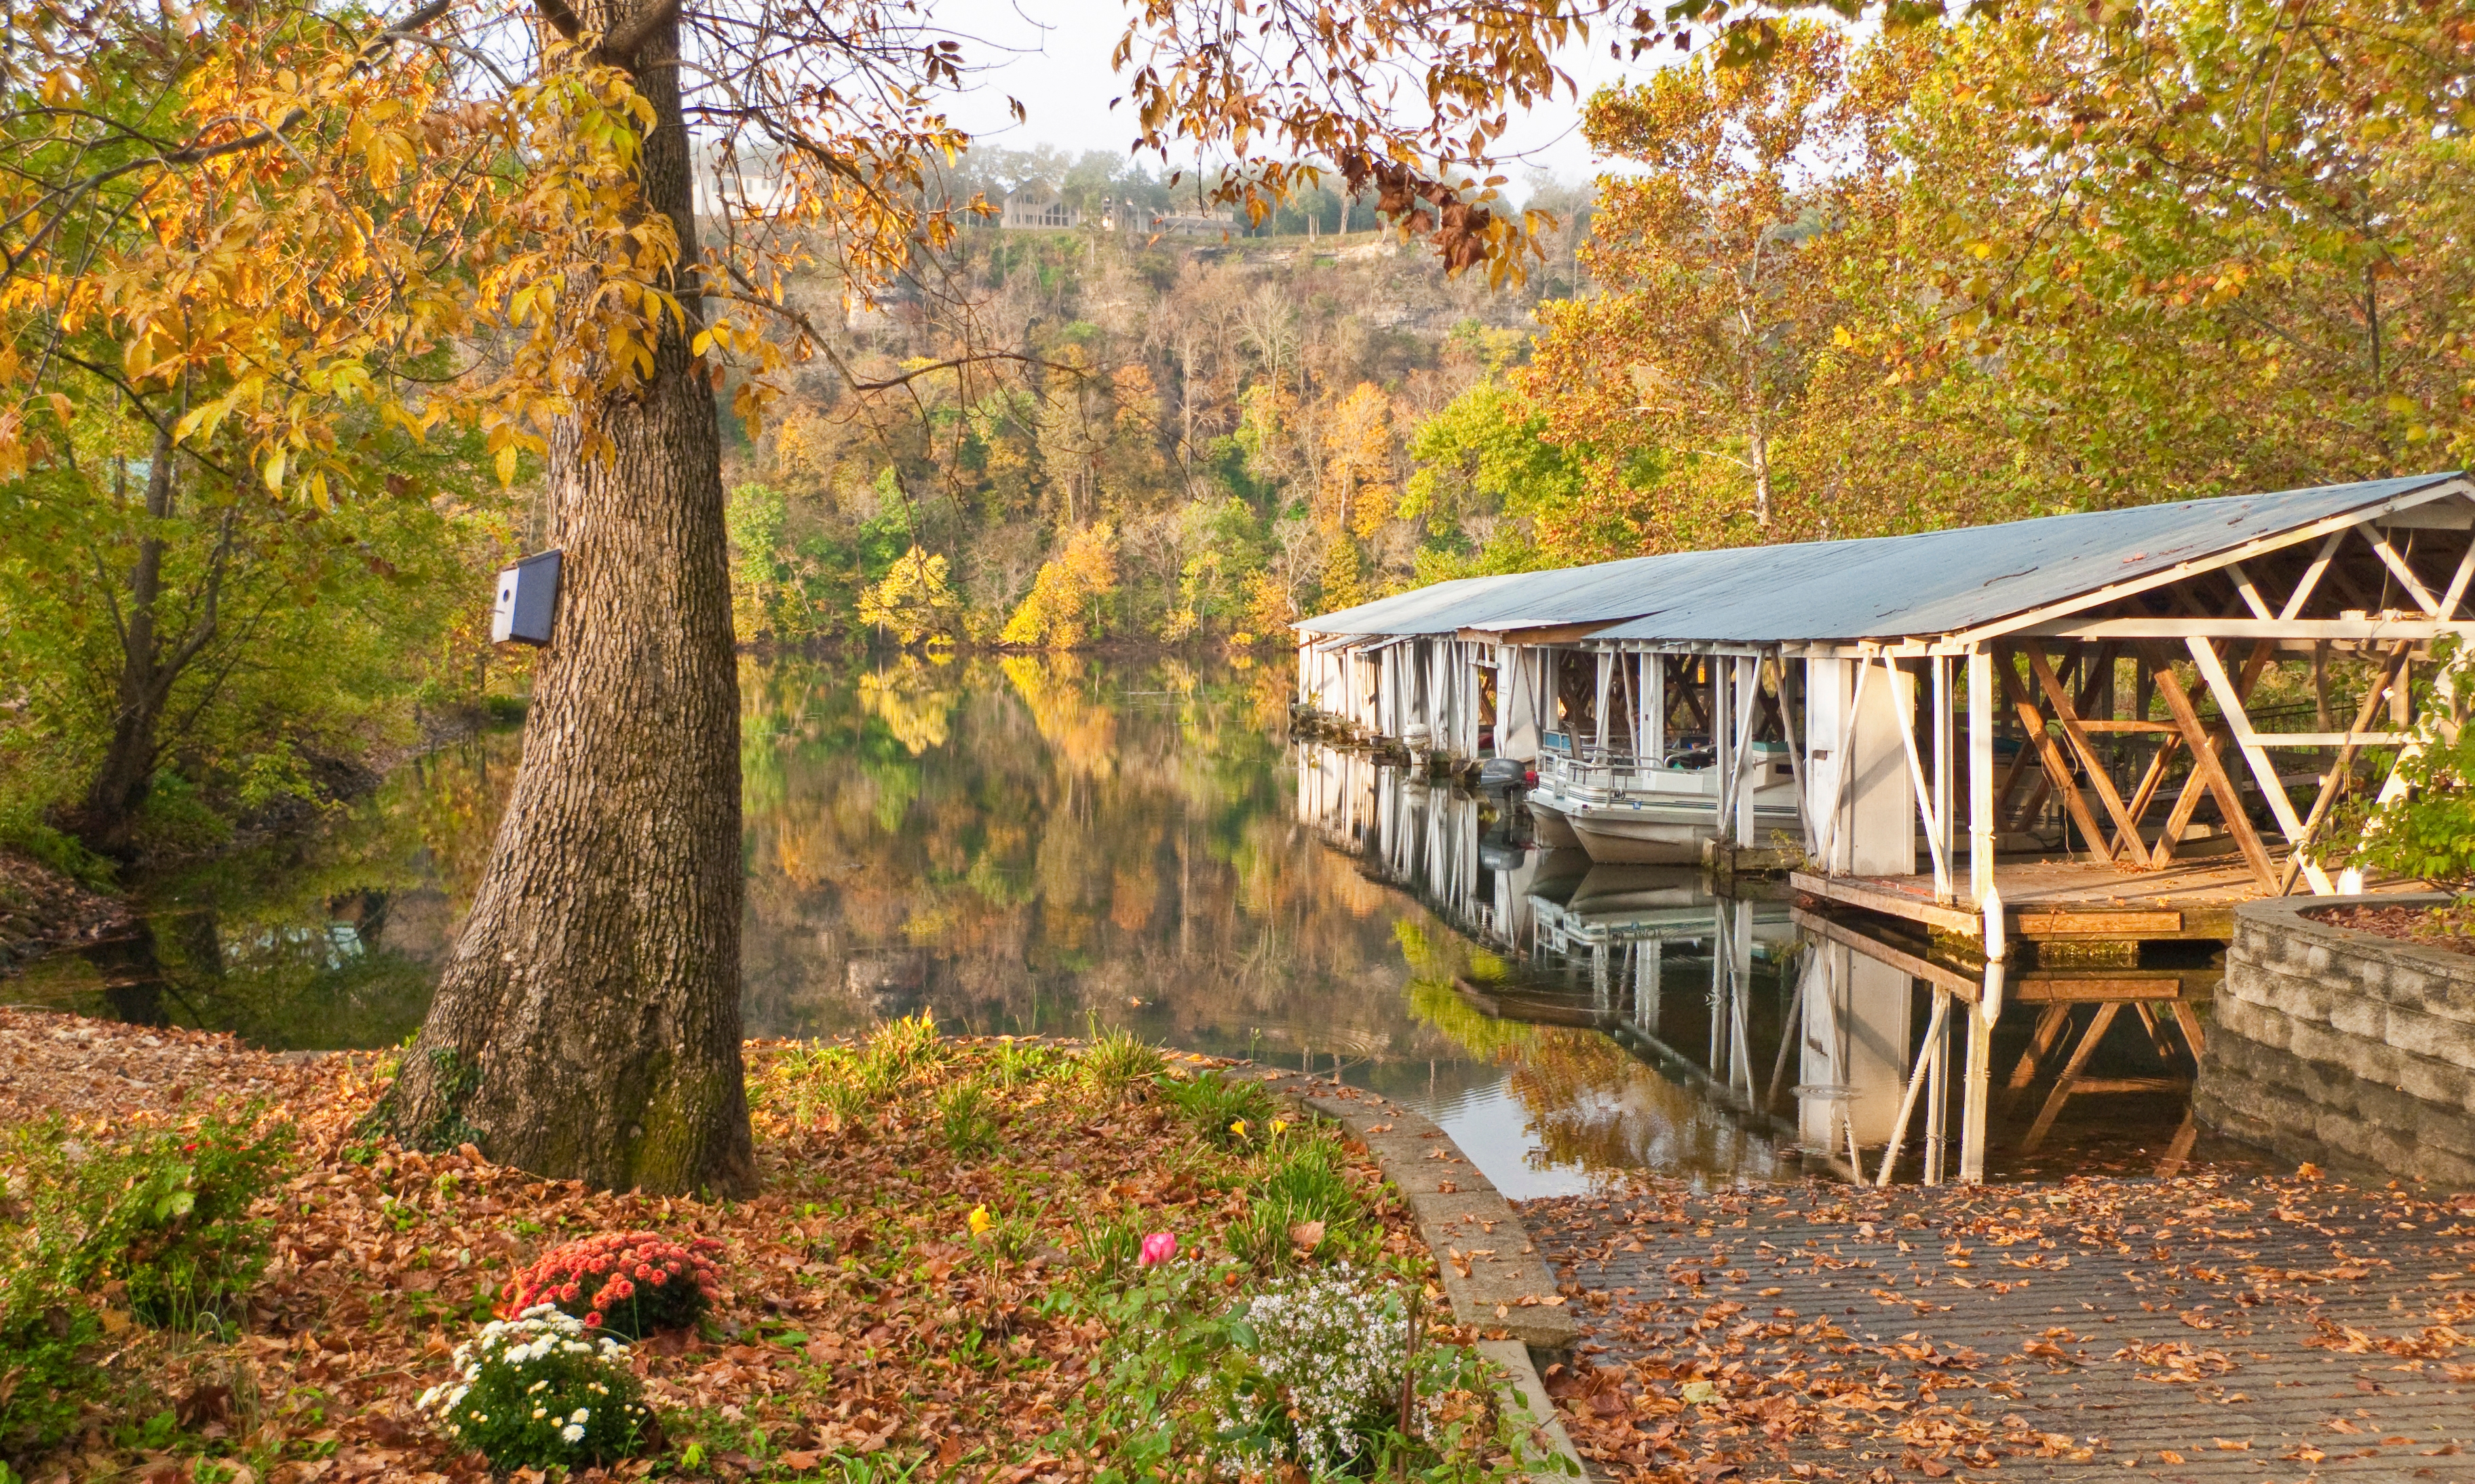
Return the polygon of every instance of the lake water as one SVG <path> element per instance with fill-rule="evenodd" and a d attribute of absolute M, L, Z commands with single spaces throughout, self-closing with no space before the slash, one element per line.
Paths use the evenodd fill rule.
<path fill-rule="evenodd" d="M 1817 1013 L 1797 989 L 1812 951 L 1782 900 L 1716 898 L 1688 872 L 1592 866 L 1577 853 L 1531 849 L 1487 800 L 1285 736 L 1287 663 L 1198 668 L 1178 659 L 748 659 L 745 662 L 746 1018 L 752 1036 L 829 1035 L 924 1009 L 959 1032 L 1078 1035 L 1119 1025 L 1169 1046 L 1333 1073 L 1409 1102 L 1440 1122 L 1510 1196 L 1572 1193 L 1610 1171 L 1644 1168 L 1711 1180 L 1762 1179 L 1817 1166 L 1812 1107 L 1849 1075 L 1813 1062 Z M 395 1045 L 416 1029 L 480 868 L 516 762 L 516 731 L 480 736 L 412 763 L 320 834 L 148 885 L 141 934 L 37 965 L 0 996 L 136 1020 L 226 1028 L 272 1048 Z M 1997 1165 L 2012 1172 L 2138 1165 L 2181 1121 L 2176 1095 L 2071 1099 L 2034 1156 L 1997 1142 Z M 1841 1001 L 1826 1034 L 1908 1045 L 1923 1033 L 1924 991 L 1905 985 L 1871 1010 Z M 2090 1068 L 2156 1054 L 2124 1016 Z M 2005 1025 L 2002 1067 L 2028 1032 Z"/>

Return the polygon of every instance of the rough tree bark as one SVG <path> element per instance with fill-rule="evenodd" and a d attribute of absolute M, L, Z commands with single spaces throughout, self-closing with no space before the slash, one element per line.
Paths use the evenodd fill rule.
<path fill-rule="evenodd" d="M 667 320 L 649 380 L 598 410 L 616 451 L 604 460 L 581 458 L 573 429 L 553 441 L 550 471 L 552 541 L 566 552 L 553 639 L 540 658 L 516 782 L 472 912 L 385 1111 L 397 1136 L 432 1148 L 471 1139 L 493 1160 L 601 1187 L 745 1194 L 755 1180 L 742 1067 L 739 961 L 742 902 L 738 699 L 716 410 L 690 353 L 698 301 L 682 287 L 690 328 Z M 681 119 L 674 6 L 625 63 L 655 114 L 642 156 L 645 199 L 674 222 L 682 265 L 697 261 L 689 143 Z M 616 36 L 648 0 L 595 0 L 574 6 L 585 29 Z"/>

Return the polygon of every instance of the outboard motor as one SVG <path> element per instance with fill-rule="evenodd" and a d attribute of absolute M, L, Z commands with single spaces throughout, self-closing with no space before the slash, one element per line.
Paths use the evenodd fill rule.
<path fill-rule="evenodd" d="M 1483 793 L 1507 793 L 1525 790 L 1534 782 L 1535 775 L 1520 760 L 1499 757 L 1486 760 L 1479 769 L 1477 790 Z"/>

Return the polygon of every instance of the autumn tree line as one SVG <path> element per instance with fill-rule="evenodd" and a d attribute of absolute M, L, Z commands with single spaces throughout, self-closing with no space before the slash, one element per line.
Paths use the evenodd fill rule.
<path fill-rule="evenodd" d="M 2469 424 L 2466 120 L 2470 28 L 2440 8 L 2354 4 L 2165 8 L 2095 15 L 2051 7 L 1856 40 L 1829 24 L 1780 23 L 1750 62 L 1707 53 L 1591 99 L 1584 128 L 1608 166 L 1587 198 L 1547 190 L 1532 203 L 1558 215 L 1522 287 L 1447 308 L 1430 265 L 1352 259 L 1351 238 L 1247 243 L 1224 255 L 1147 249 L 1100 233 L 969 233 L 937 278 L 967 292 L 900 299 L 856 318 L 851 353 L 892 365 L 951 353 L 971 312 L 1026 360 L 912 384 L 870 415 L 828 400 L 800 401 L 746 454 L 733 503 L 742 633 L 797 642 L 845 633 L 1067 647 L 1105 640 L 1271 639 L 1291 620 L 1451 575 L 1522 570 L 1678 548 L 1872 535 L 2420 471 L 2463 463 Z"/>
<path fill-rule="evenodd" d="M 835 354 L 799 372 L 726 443 L 732 621 L 743 642 L 1078 645 L 1275 639 L 1292 619 L 1436 579 L 1712 545 L 1867 535 L 2461 464 L 2469 385 L 2465 28 L 2441 10 L 2350 0 L 2329 8 L 2172 6 L 2096 15 L 2044 8 L 1855 39 L 1833 25 L 1781 22 L 1748 60 L 1710 50 L 1590 99 L 1584 128 L 1608 167 L 1589 190 L 1534 182 L 1527 204 L 1549 216 L 1514 282 L 1452 275 L 1333 170 L 1289 181 L 1219 239 L 1100 228 L 1103 204 L 1195 210 L 1195 181 L 1121 157 L 981 148 L 923 177 L 914 194 L 955 204 L 1046 185 L 1093 220 L 1069 231 L 1000 231 L 977 215 L 873 287 L 821 253 L 786 288 Z M 361 416 L 393 499 L 269 503 L 237 480 L 157 478 L 182 394 L 144 406 L 87 400 L 58 461 L 12 474 L 0 528 L 1 829 L 115 853 L 211 847 L 240 819 L 327 797 L 365 759 L 522 682 L 481 641 L 485 573 L 551 535 L 537 456 L 502 428 L 417 443 Z"/>

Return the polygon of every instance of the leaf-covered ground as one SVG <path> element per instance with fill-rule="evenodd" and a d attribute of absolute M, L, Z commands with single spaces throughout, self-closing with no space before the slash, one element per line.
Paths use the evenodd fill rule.
<path fill-rule="evenodd" d="M 112 1323 L 113 1401 L 94 1409 L 83 1442 L 42 1462 L 31 1479 L 300 1484 L 312 1479 L 480 1480 L 488 1470 L 440 1443 L 413 1405 L 421 1391 L 448 1377 L 449 1350 L 490 1313 L 509 1274 L 551 1244 L 593 1232 L 637 1227 L 723 1240 L 730 1293 L 712 1319 L 718 1339 L 659 1335 L 638 1351 L 649 1395 L 669 1422 L 666 1454 L 614 1471 L 623 1476 L 954 1478 L 988 1484 L 1081 1478 L 1094 1470 L 1093 1438 L 1060 1445 L 1061 1425 L 1089 1380 L 1103 1336 L 1094 1324 L 1054 1321 L 1038 1303 L 1066 1274 L 1079 1223 L 1118 1216 L 1216 1251 L 1247 1204 L 1229 1180 L 1244 1150 L 1216 1148 L 1155 1097 L 1090 1096 L 1058 1079 L 999 1089 L 988 1110 L 993 1141 L 962 1156 L 937 1101 L 903 1097 L 841 1121 L 768 1085 L 785 1047 L 750 1045 L 764 1194 L 742 1204 L 600 1194 L 486 1164 L 470 1152 L 425 1156 L 357 1143 L 351 1127 L 380 1091 L 384 1059 L 372 1054 L 273 1057 L 218 1036 L 0 1010 L 0 1124 L 61 1113 L 100 1136 L 258 1098 L 302 1130 L 296 1173 L 259 1207 L 274 1223 L 272 1258 L 240 1335 L 228 1342 Z M 1365 1240 L 1384 1254 L 1422 1265 L 1425 1250 L 1399 1201 L 1362 1161 L 1350 1170 L 1374 1218 Z M 949 1041 L 943 1054 L 987 1068 L 1002 1047 Z M 982 1205 L 1008 1242 L 972 1241 L 968 1219 Z"/>
<path fill-rule="evenodd" d="M 2309 1168 L 2290 1179 L 2221 1175 L 1883 1191 L 1817 1184 L 1711 1193 L 1649 1180 L 1605 1197 L 1530 1203 L 1523 1210 L 1586 1328 L 1579 1362 L 1546 1377 L 1584 1455 L 1610 1477 L 1630 1481 L 1793 1478 L 2028 1480 L 2051 1477 L 2148 1479 L 2475 1478 L 2475 1208 L 2325 1180 Z"/>

